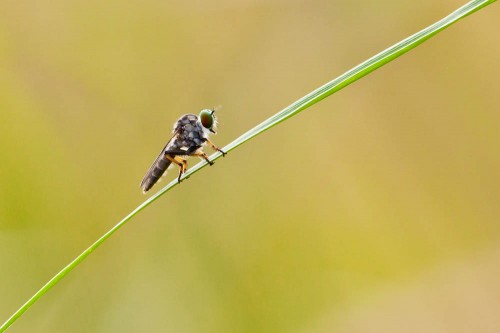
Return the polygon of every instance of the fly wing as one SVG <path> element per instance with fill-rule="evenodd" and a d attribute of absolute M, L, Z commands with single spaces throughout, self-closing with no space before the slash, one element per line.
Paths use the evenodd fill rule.
<path fill-rule="evenodd" d="M 152 188 L 154 184 L 158 181 L 165 172 L 171 163 L 171 161 L 165 157 L 165 152 L 166 154 L 167 149 L 172 141 L 178 133 L 178 131 L 176 131 L 171 139 L 167 143 L 153 163 L 146 174 L 141 182 L 140 186 L 145 194 L 150 188 Z"/>
<path fill-rule="evenodd" d="M 140 186 L 145 194 L 150 188 L 152 188 L 154 184 L 158 181 L 167 169 L 171 162 L 165 156 L 164 152 L 165 148 L 164 148 L 153 163 L 141 182 Z"/>

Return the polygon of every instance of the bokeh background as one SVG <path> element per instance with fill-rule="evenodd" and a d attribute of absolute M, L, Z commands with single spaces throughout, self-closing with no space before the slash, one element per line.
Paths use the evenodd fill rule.
<path fill-rule="evenodd" d="M 9 331 L 19 332 L 500 332 L 500 96 L 498 88 L 500 73 L 500 8 L 496 3 L 472 15 L 397 60 L 244 145 L 174 189 L 131 221 L 31 308 Z M 221 105 L 219 134 L 212 140 L 221 147 L 303 95 L 392 44 L 442 18 L 466 1 L 379 1 L 242 0 L 196 1 L 107 1 L 85 0 L 23 1 L 3 0 L 0 16 L 0 315 L 2 323 L 53 275 L 146 198 L 137 185 L 169 136 L 173 122 L 183 113 L 197 113 L 203 108 Z M 166 175 L 169 180 L 176 176 L 176 170 Z"/>

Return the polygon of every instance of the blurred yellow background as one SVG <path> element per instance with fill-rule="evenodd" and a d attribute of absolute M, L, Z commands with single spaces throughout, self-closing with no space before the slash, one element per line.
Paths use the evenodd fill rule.
<path fill-rule="evenodd" d="M 500 8 L 496 4 L 479 11 L 395 61 L 251 141 L 190 178 L 137 216 L 39 301 L 8 332 L 500 332 L 500 130 L 500 98 L 498 81 L 500 74 Z M 170 134 L 172 124 L 180 115 L 221 104 L 219 133 L 212 141 L 224 145 L 295 100 L 394 43 L 427 26 L 463 5 L 466 1 L 349 1 L 263 0 L 175 1 L 23 1 L 3 0 L 0 16 L 0 252 L 0 319 L 2 323 L 45 282 L 145 199 L 138 184 Z M 175 169 L 166 176 L 169 181 L 178 175 Z"/>

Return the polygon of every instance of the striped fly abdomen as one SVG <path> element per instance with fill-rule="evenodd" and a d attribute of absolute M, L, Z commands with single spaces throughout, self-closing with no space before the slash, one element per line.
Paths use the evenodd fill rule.
<path fill-rule="evenodd" d="M 162 151 L 150 168 L 149 170 L 143 179 L 140 186 L 145 193 L 155 185 L 165 172 L 171 163 L 170 159 L 167 159 L 163 151 Z"/>

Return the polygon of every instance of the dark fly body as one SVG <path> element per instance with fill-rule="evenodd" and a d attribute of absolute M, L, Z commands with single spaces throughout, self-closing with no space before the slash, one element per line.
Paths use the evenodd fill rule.
<path fill-rule="evenodd" d="M 186 114 L 179 118 L 174 125 L 173 136 L 164 147 L 144 177 L 140 185 L 145 194 L 161 177 L 165 172 L 171 163 L 178 165 L 180 169 L 177 181 L 181 182 L 181 176 L 187 171 L 187 162 L 185 158 L 188 156 L 197 156 L 204 159 L 211 165 L 214 163 L 208 159 L 207 155 L 202 149 L 206 144 L 210 145 L 213 149 L 219 151 L 225 156 L 226 153 L 212 143 L 208 138 L 211 133 L 216 134 L 215 130 L 217 122 L 214 112 L 216 110 L 203 109 L 198 116 L 194 114 Z"/>

